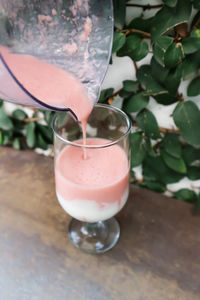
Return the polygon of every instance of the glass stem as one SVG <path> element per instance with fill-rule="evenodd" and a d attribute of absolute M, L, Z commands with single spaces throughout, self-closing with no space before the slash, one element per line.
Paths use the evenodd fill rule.
<path fill-rule="evenodd" d="M 89 235 L 96 235 L 96 234 L 98 227 L 98 222 L 92 223 L 87 222 L 86 221 L 85 226 L 87 230 Z"/>

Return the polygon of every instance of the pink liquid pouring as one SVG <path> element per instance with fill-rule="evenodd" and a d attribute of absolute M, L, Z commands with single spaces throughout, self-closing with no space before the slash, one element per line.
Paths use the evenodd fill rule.
<path fill-rule="evenodd" d="M 95 222 L 101 220 L 105 220 L 115 215 L 124 205 L 128 196 L 129 169 L 128 162 L 125 152 L 117 145 L 96 149 L 87 149 L 87 152 L 78 147 L 68 146 L 62 150 L 56 161 L 55 173 L 56 177 L 56 191 L 58 199 L 62 207 L 72 216 L 82 221 Z M 93 103 L 88 97 L 83 85 L 73 76 L 67 72 L 54 66 L 29 55 L 20 55 L 12 54 L 7 48 L 0 46 L 0 51 L 9 67 L 15 76 L 19 81 L 33 96 L 46 103 L 53 106 L 70 108 L 77 116 L 82 125 L 83 133 L 83 141 L 76 141 L 80 144 L 97 145 L 107 144 L 109 140 L 94 138 L 86 140 L 86 127 L 88 117 L 93 107 Z"/>
<path fill-rule="evenodd" d="M 94 222 L 108 219 L 116 214 L 124 205 L 128 197 L 129 185 L 129 167 L 127 158 L 125 153 L 121 147 L 117 145 L 96 149 L 87 149 L 87 159 L 83 159 L 83 152 L 81 148 L 73 146 L 66 146 L 62 151 L 57 158 L 55 167 L 56 185 L 56 191 L 59 202 L 66 212 L 75 218 L 83 221 Z M 104 145 L 110 142 L 109 140 L 94 138 L 89 138 L 87 141 L 87 145 Z M 76 141 L 80 145 L 83 141 Z"/>

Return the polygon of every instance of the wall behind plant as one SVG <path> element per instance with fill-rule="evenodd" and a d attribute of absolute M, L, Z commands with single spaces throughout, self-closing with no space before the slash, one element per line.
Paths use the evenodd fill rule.
<path fill-rule="evenodd" d="M 113 55 L 107 76 L 104 82 L 103 88 L 99 102 L 116 105 L 122 108 L 130 117 L 133 123 L 133 131 L 131 135 L 132 165 L 131 181 L 147 188 L 174 196 L 184 201 L 194 203 L 194 212 L 200 207 L 200 73 L 200 0 L 155 0 L 149 1 L 141 0 L 136 1 L 114 0 L 115 28 L 113 47 Z M 53 113 L 18 107 L 2 102 L 0 110 L 0 145 L 11 145 L 17 149 L 31 148 L 46 154 L 51 154 L 52 134 L 50 127 Z"/>

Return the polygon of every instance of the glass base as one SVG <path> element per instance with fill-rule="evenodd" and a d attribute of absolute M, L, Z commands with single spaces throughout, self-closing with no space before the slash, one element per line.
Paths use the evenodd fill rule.
<path fill-rule="evenodd" d="M 72 219 L 69 225 L 68 231 L 69 237 L 73 245 L 84 252 L 91 254 L 96 254 L 103 253 L 109 250 L 115 246 L 119 238 L 120 234 L 120 228 L 117 221 L 114 217 L 105 221 L 101 221 L 94 223 L 81 222 L 75 219 Z"/>

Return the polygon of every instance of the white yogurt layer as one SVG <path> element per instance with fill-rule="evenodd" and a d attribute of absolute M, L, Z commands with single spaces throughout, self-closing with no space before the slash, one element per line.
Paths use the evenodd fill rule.
<path fill-rule="evenodd" d="M 125 204 L 128 198 L 129 192 L 129 188 L 127 188 L 127 189 L 122 197 L 120 208 L 117 201 L 114 203 L 101 203 L 101 207 L 96 201 L 84 200 L 66 200 L 63 198 L 57 193 L 57 197 L 62 208 L 70 215 L 76 219 L 83 221 L 89 222 L 93 222 L 102 221 L 108 219 L 112 217 L 120 211 Z"/>

